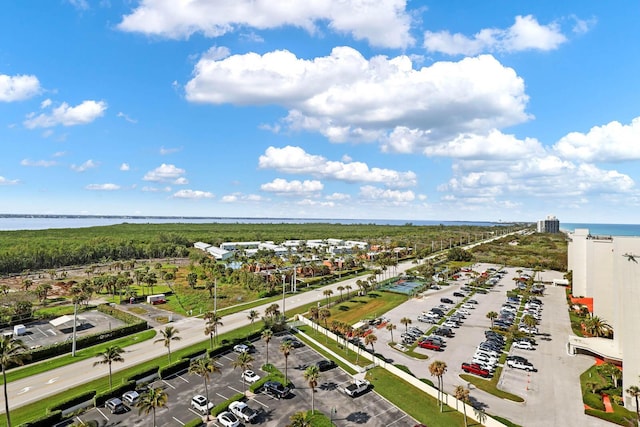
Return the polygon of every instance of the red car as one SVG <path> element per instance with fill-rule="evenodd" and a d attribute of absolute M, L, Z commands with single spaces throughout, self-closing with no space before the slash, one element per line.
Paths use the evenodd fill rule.
<path fill-rule="evenodd" d="M 474 374 L 485 378 L 488 378 L 491 374 L 489 371 L 481 367 L 480 365 L 472 363 L 462 363 L 462 370 L 463 370 L 468 373 Z"/>
<path fill-rule="evenodd" d="M 423 348 L 433 350 L 440 351 L 442 350 L 441 346 L 437 344 L 430 341 L 423 341 L 419 343 L 419 346 Z"/>

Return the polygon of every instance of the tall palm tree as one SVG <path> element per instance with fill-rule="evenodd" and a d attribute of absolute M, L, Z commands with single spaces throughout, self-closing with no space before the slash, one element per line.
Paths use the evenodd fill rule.
<path fill-rule="evenodd" d="M 635 399 L 635 402 L 637 418 L 638 422 L 640 422 L 640 408 L 639 403 L 640 391 L 640 387 L 634 385 L 629 387 L 625 390 L 627 394 L 628 394 Z"/>
<path fill-rule="evenodd" d="M 386 328 L 390 333 L 391 335 L 391 342 L 393 342 L 393 330 L 396 329 L 396 325 L 395 325 L 391 323 L 387 323 Z"/>
<path fill-rule="evenodd" d="M 266 346 L 266 364 L 269 364 L 269 343 L 273 336 L 273 331 L 270 329 L 266 329 L 262 332 L 261 337 L 264 342 L 265 340 Z"/>
<path fill-rule="evenodd" d="M 210 347 L 213 348 L 213 341 L 217 342 L 217 331 L 219 326 L 224 326 L 221 321 L 222 317 L 217 314 L 217 313 L 213 311 L 208 311 L 203 317 L 205 321 L 205 332 L 204 330 L 205 335 L 209 335 L 210 339 Z"/>
<path fill-rule="evenodd" d="M 147 415 L 151 412 L 153 415 L 153 422 L 152 426 L 156 427 L 156 409 L 161 408 L 166 406 L 168 399 L 168 394 L 161 388 L 152 388 L 147 391 L 143 393 L 138 401 L 135 405 L 138 409 L 140 414 L 145 413 L 143 414 Z"/>
<path fill-rule="evenodd" d="M 399 322 L 405 326 L 405 332 L 408 332 L 408 325 L 412 323 L 412 321 L 411 319 L 407 317 L 403 317 Z"/>
<path fill-rule="evenodd" d="M 23 365 L 24 360 L 31 358 L 30 354 L 26 353 L 27 348 L 22 341 L 12 337 L 0 336 L 0 364 L 2 369 L 5 407 L 5 411 L 7 422 L 7 426 L 11 427 L 10 413 L 8 399 L 7 383 L 6 374 L 6 370 L 15 365 Z"/>
<path fill-rule="evenodd" d="M 319 318 L 320 320 L 324 320 L 325 325 L 325 329 L 328 329 L 328 320 L 331 316 L 331 312 L 330 310 L 326 308 L 323 308 L 319 310 Z"/>
<path fill-rule="evenodd" d="M 318 307 L 314 306 L 309 309 L 309 313 L 310 317 L 316 326 L 316 335 L 317 333 L 317 325 L 319 320 L 319 316 L 320 310 Z"/>
<path fill-rule="evenodd" d="M 375 334 L 371 333 L 367 335 L 366 335 L 364 339 L 365 345 L 371 345 L 372 349 L 372 352 L 375 352 L 374 348 L 374 344 L 377 340 L 377 336 Z"/>
<path fill-rule="evenodd" d="M 282 353 L 285 359 L 285 385 L 288 384 L 288 358 L 293 348 L 293 347 L 290 341 L 285 341 L 281 343 L 280 350 Z"/>
<path fill-rule="evenodd" d="M 233 369 L 240 368 L 244 373 L 244 371 L 252 368 L 252 363 L 255 359 L 247 352 L 241 352 L 237 357 L 232 363 Z M 246 394 L 246 387 L 244 375 L 242 375 L 243 389 L 243 394 Z"/>
<path fill-rule="evenodd" d="M 336 288 L 340 293 L 340 301 L 342 301 L 343 292 L 345 289 L 345 287 L 341 285 Z"/>
<path fill-rule="evenodd" d="M 531 315 L 527 314 L 523 316 L 522 321 L 528 328 L 532 328 L 536 327 L 537 323 L 536 319 Z"/>
<path fill-rule="evenodd" d="M 469 399 L 469 393 L 470 393 L 469 389 L 460 385 L 457 385 L 454 392 L 456 399 L 462 401 L 463 403 L 463 410 L 465 426 L 466 427 L 468 426 L 468 423 L 466 413 L 466 404 L 468 403 Z"/>
<path fill-rule="evenodd" d="M 352 286 L 350 285 L 346 285 L 345 288 L 347 291 L 347 299 L 350 299 L 350 292 L 352 288 Z"/>
<path fill-rule="evenodd" d="M 599 317 L 592 314 L 589 314 L 584 322 L 586 332 L 590 335 L 596 337 L 604 337 L 608 336 L 611 332 L 611 326 L 604 320 Z"/>
<path fill-rule="evenodd" d="M 255 321 L 255 320 L 259 318 L 259 314 L 258 311 L 254 310 L 250 310 L 248 316 L 247 315 L 248 320 L 250 320 L 252 327 Z"/>
<path fill-rule="evenodd" d="M 494 326 L 494 320 L 498 318 L 498 313 L 494 311 L 491 311 L 487 313 L 486 316 L 491 322 L 491 328 L 495 327 Z"/>
<path fill-rule="evenodd" d="M 325 289 L 324 291 L 323 289 L 323 294 L 326 298 L 326 306 L 329 307 L 329 298 L 332 294 L 333 296 L 333 291 L 330 289 Z"/>
<path fill-rule="evenodd" d="M 124 350 L 118 346 L 110 346 L 105 349 L 105 351 L 97 354 L 96 357 L 100 357 L 101 360 L 94 362 L 92 366 L 96 366 L 102 364 L 107 364 L 109 369 L 109 388 L 112 389 L 112 362 L 124 362 L 124 358 L 122 357 L 122 353 L 124 353 Z"/>
<path fill-rule="evenodd" d="M 198 359 L 192 360 L 188 369 L 188 373 L 200 376 L 203 378 L 205 390 L 205 397 L 207 398 L 207 402 L 209 402 L 208 386 L 208 382 L 210 378 L 210 374 L 215 373 L 220 374 L 221 370 L 214 360 L 209 357 L 206 357 Z M 207 412 L 207 422 L 209 419 L 209 412 Z"/>
<path fill-rule="evenodd" d="M 442 377 L 447 370 L 447 366 L 445 362 L 436 360 L 430 364 L 429 367 L 430 374 L 437 377 L 438 381 L 438 401 L 440 404 L 440 411 L 443 412 L 443 401 L 442 397 L 443 391 L 442 392 L 443 385 L 443 381 Z"/>
<path fill-rule="evenodd" d="M 312 416 L 315 410 L 314 403 L 315 388 L 317 385 L 320 377 L 320 373 L 319 368 L 315 365 L 309 365 L 305 370 L 303 375 L 305 380 L 307 381 L 311 389 L 312 393 Z"/>
<path fill-rule="evenodd" d="M 167 349 L 168 353 L 168 358 L 170 364 L 171 362 L 171 341 L 179 341 L 182 337 L 178 336 L 179 330 L 171 326 L 166 326 L 164 330 L 160 330 L 161 338 L 155 340 L 153 343 L 162 342 Z"/>

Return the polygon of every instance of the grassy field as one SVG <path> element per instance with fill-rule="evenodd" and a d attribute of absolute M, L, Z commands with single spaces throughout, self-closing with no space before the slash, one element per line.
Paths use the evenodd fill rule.
<path fill-rule="evenodd" d="M 364 319 L 373 319 L 382 315 L 408 300 L 408 296 L 391 292 L 377 291 L 373 291 L 364 296 L 357 296 L 353 297 L 349 300 L 338 303 L 331 308 L 331 316 L 329 320 L 338 320 L 349 324 L 353 324 Z"/>

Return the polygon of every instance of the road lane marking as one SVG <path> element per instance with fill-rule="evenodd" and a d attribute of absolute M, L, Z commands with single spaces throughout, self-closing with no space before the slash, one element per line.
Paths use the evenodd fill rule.
<path fill-rule="evenodd" d="M 57 381 L 58 378 L 59 380 L 59 377 L 55 377 L 50 379 L 47 381 L 47 384 L 52 384 Z"/>
<path fill-rule="evenodd" d="M 18 395 L 23 394 L 27 392 L 32 388 L 30 387 L 24 387 L 22 390 L 17 393 Z"/>

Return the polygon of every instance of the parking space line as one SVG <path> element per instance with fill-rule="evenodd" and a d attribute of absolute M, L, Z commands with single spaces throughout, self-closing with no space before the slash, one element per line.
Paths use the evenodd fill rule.
<path fill-rule="evenodd" d="M 256 399 L 255 400 L 255 395 L 254 397 L 250 397 L 249 400 L 251 400 L 256 403 L 262 406 L 266 409 L 269 409 L 269 406 L 261 402 Z"/>
<path fill-rule="evenodd" d="M 173 389 L 176 389 L 176 387 L 175 387 L 168 382 L 164 380 L 162 380 L 162 382 Z"/>
<path fill-rule="evenodd" d="M 176 375 L 176 377 L 182 379 L 184 382 L 189 383 L 189 381 L 180 375 Z"/>
<path fill-rule="evenodd" d="M 229 398 L 225 396 L 220 394 L 221 393 L 216 393 L 216 395 L 220 397 L 224 400 L 226 401 Z"/>
<path fill-rule="evenodd" d="M 183 426 L 186 424 L 182 422 L 181 421 L 174 417 L 172 417 L 173 419 L 181 425 Z"/>
<path fill-rule="evenodd" d="M 96 407 L 96 409 L 98 412 L 99 413 L 108 421 L 109 421 L 109 419 L 100 409 Z"/>
<path fill-rule="evenodd" d="M 241 391 L 233 387 L 229 386 L 226 386 L 230 389 L 237 393 L 243 393 L 243 391 Z"/>
<path fill-rule="evenodd" d="M 188 408 L 189 411 L 199 416 L 202 416 L 202 413 L 194 410 L 193 408 Z"/>
<path fill-rule="evenodd" d="M 398 418 L 393 422 L 387 425 L 388 426 L 389 426 L 393 425 L 397 423 L 408 416 L 407 415 L 406 413 L 402 413 L 404 414 L 399 418 Z"/>

